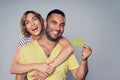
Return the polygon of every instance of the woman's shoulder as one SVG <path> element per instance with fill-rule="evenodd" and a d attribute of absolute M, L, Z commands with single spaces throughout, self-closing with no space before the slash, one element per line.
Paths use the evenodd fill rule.
<path fill-rule="evenodd" d="M 31 41 L 31 38 L 23 38 L 19 40 L 19 44 L 22 46 L 26 45 L 27 44 Z"/>

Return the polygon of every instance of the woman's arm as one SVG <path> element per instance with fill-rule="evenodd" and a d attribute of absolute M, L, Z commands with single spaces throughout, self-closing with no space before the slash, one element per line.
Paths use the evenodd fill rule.
<path fill-rule="evenodd" d="M 69 57 L 74 51 L 74 49 L 70 42 L 69 42 L 66 38 L 62 37 L 59 42 L 62 46 L 63 47 L 61 51 L 57 57 L 56 57 L 52 63 L 50 63 L 50 66 L 57 67 L 59 65 Z"/>
<path fill-rule="evenodd" d="M 39 70 L 37 71 L 41 71 L 41 67 L 39 66 L 44 66 L 42 67 L 46 66 L 46 68 L 51 68 L 49 69 L 43 69 L 45 70 L 41 72 L 49 73 L 48 72 L 50 73 L 54 70 L 53 67 L 56 67 L 68 58 L 74 50 L 74 49 L 67 39 L 65 38 L 61 38 L 59 42 L 61 44 L 63 48 L 61 52 L 60 53 L 50 65 L 49 67 L 46 63 L 46 65 L 44 64 L 42 65 L 37 63 L 36 65 L 36 63 L 30 64 L 19 64 L 19 59 L 20 51 L 22 47 L 19 43 L 16 50 L 16 53 L 13 59 L 12 64 L 10 69 L 10 73 L 15 74 L 25 73 L 34 69 Z M 51 71 L 46 71 L 46 70 L 50 70 Z"/>
<path fill-rule="evenodd" d="M 32 64 L 28 65 L 24 64 L 26 65 L 22 64 L 19 64 L 19 59 L 20 51 L 22 47 L 19 43 L 16 49 L 16 53 L 13 59 L 10 70 L 11 75 L 12 74 L 16 73 L 14 74 L 19 73 L 17 74 L 22 73 L 24 73 L 30 71 L 32 68 Z"/>
<path fill-rule="evenodd" d="M 24 80 L 26 75 L 26 72 L 30 71 L 34 69 L 39 70 L 37 71 L 41 71 L 45 74 L 42 75 L 47 76 L 48 76 L 48 72 L 50 74 L 53 72 L 54 68 L 50 66 L 46 63 L 40 63 L 26 64 L 20 64 L 19 61 L 20 51 L 22 47 L 19 43 L 16 49 L 16 53 L 14 57 L 11 65 L 10 72 L 12 74 L 16 74 L 15 79 L 16 80 Z"/>
<path fill-rule="evenodd" d="M 62 46 L 63 47 L 61 51 L 58 56 L 53 60 L 55 61 L 50 62 L 49 65 L 55 68 L 56 67 L 62 63 L 64 61 L 71 55 L 74 50 L 74 49 L 67 39 L 63 37 L 62 37 L 59 42 Z M 42 75 L 35 75 L 34 73 L 34 78 L 36 78 Z M 50 73 L 48 76 L 51 75 Z"/>
<path fill-rule="evenodd" d="M 19 67 L 16 67 L 20 65 L 18 64 L 19 58 L 19 53 L 22 47 L 19 43 L 16 49 L 16 53 L 13 59 L 10 70 L 10 73 L 14 73 L 14 71 L 18 71 L 18 72 L 20 71 L 16 69 Z M 25 75 L 25 73 L 23 74 L 16 74 L 15 79 L 16 80 L 25 80 L 26 73 Z"/>
<path fill-rule="evenodd" d="M 14 57 L 11 65 L 10 72 L 12 74 L 19 74 L 28 72 L 32 70 L 37 70 L 44 73 L 45 74 L 50 73 L 54 71 L 54 68 L 52 66 L 48 65 L 49 64 L 45 62 L 41 63 L 37 63 L 25 64 L 21 64 L 19 63 L 20 51 L 22 47 L 19 43 L 16 50 L 16 53 Z"/>

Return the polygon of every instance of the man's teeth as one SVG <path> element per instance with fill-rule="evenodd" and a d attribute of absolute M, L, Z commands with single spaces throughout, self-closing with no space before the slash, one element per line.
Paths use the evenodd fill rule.
<path fill-rule="evenodd" d="M 58 31 L 53 31 L 54 34 L 58 34 Z"/>

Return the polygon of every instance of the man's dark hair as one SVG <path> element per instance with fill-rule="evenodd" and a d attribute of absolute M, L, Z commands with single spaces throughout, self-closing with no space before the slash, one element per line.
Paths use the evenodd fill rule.
<path fill-rule="evenodd" d="M 65 19 L 65 15 L 64 12 L 58 9 L 53 9 L 55 10 L 50 11 L 47 16 L 46 19 L 48 19 L 51 15 L 57 13 L 55 14 L 59 14 L 62 15 Z"/>

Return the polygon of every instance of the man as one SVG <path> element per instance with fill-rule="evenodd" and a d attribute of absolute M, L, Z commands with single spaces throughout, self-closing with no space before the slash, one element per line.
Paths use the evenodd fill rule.
<path fill-rule="evenodd" d="M 65 15 L 61 10 L 55 9 L 48 13 L 47 17 L 45 21 L 45 30 L 41 38 L 36 41 L 34 41 L 24 47 L 21 51 L 20 56 L 20 60 L 19 62 L 23 64 L 36 63 L 40 63 L 54 60 L 54 59 L 58 54 L 61 51 L 62 47 L 58 42 L 60 38 L 61 38 L 64 31 L 65 21 Z M 85 45 L 82 50 L 82 58 L 79 66 L 78 64 L 74 54 L 70 55 L 69 58 L 60 65 L 52 72 L 48 73 L 49 76 L 44 80 L 67 80 L 66 79 L 66 73 L 69 69 L 70 70 L 73 76 L 76 80 L 85 80 L 85 78 L 88 72 L 87 59 L 91 54 L 92 52 L 91 48 L 89 46 Z M 33 74 L 37 71 L 34 70 L 29 72 L 28 71 L 27 78 L 28 76 L 28 80 L 36 79 L 37 80 L 43 80 L 45 79 L 41 79 L 40 75 L 38 74 Z M 34 78 L 32 77 L 33 75 L 34 77 Z M 27 50 L 27 54 L 26 52 Z"/>

